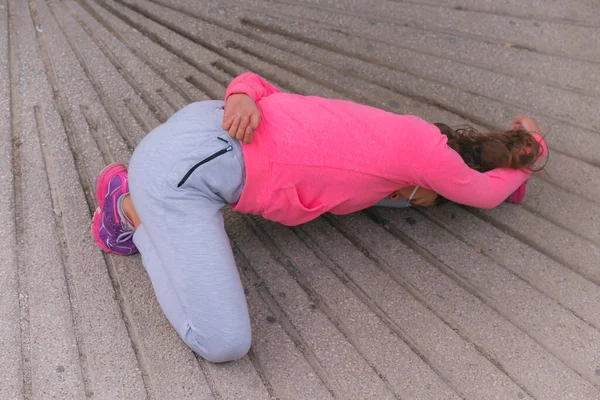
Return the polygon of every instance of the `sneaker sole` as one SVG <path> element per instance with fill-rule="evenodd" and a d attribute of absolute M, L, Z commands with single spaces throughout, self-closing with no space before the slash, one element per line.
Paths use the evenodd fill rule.
<path fill-rule="evenodd" d="M 126 167 L 120 163 L 112 163 L 105 167 L 100 173 L 97 179 L 96 184 L 96 198 L 100 209 L 102 209 L 104 205 L 104 201 L 107 193 L 108 188 L 108 184 L 110 180 L 115 174 L 121 171 L 127 171 Z"/>

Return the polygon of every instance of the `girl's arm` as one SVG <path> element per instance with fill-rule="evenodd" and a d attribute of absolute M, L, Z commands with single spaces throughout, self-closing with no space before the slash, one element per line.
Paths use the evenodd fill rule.
<path fill-rule="evenodd" d="M 246 72 L 233 79 L 226 90 L 225 101 L 233 94 L 242 93 L 247 95 L 256 102 L 263 98 L 275 93 L 279 93 L 281 91 L 276 87 L 258 75 L 250 72 Z"/>
<path fill-rule="evenodd" d="M 446 198 L 454 202 L 478 208 L 493 208 L 499 205 L 504 201 L 521 185 L 531 176 L 532 171 L 526 170 L 499 168 L 483 173 L 473 170 L 466 165 L 458 153 L 447 145 L 433 153 L 429 161 L 429 166 L 423 173 L 423 184 Z M 541 136 L 532 133 L 537 140 L 541 143 L 543 151 L 540 159 L 547 155 L 547 149 Z"/>

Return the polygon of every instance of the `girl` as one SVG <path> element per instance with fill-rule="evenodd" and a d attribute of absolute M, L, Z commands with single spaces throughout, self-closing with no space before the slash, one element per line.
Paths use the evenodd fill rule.
<path fill-rule="evenodd" d="M 394 114 L 351 102 L 283 93 L 257 75 L 247 72 L 231 81 L 224 101 L 204 101 L 188 105 L 144 138 L 134 152 L 127 171 L 122 164 L 110 164 L 98 177 L 96 195 L 99 204 L 92 227 L 95 240 L 103 250 L 125 256 L 139 251 L 163 311 L 185 343 L 209 362 L 223 362 L 243 358 L 251 344 L 250 322 L 244 293 L 223 223 L 221 208 L 229 203 L 235 211 L 256 214 L 286 225 L 302 224 L 324 213 L 347 214 L 372 206 L 385 197 L 383 205 L 433 205 L 441 197 L 474 207 L 490 208 L 498 205 L 513 193 L 510 200 L 519 202 L 524 194 L 524 185 L 539 158 L 547 152 L 539 136 L 528 132 L 539 130 L 533 121 L 525 117 L 517 117 L 509 132 L 479 136 L 474 130 L 453 131 L 445 125 L 434 125 L 414 116 Z"/>

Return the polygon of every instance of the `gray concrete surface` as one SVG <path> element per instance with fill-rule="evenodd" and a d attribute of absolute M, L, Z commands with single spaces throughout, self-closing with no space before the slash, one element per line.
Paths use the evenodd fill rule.
<path fill-rule="evenodd" d="M 573 399 L 600 399 L 600 46 L 600 7 L 592 0 L 540 1 L 442 0 L 239 0 L 0 0 L 0 157 L 0 232 L 4 240 L 0 258 L 0 399 L 425 399 Z M 470 123 L 487 130 L 506 127 L 517 112 L 537 118 L 553 151 L 547 171 L 532 178 L 525 203 L 484 211 L 450 205 L 424 210 L 370 210 L 343 217 L 327 215 L 304 226 L 289 228 L 227 210 L 226 222 L 247 294 L 253 327 L 253 346 L 247 358 L 218 366 L 199 359 L 179 340 L 159 308 L 139 256 L 124 258 L 101 253 L 89 233 L 95 176 L 107 162 L 126 162 L 142 136 L 187 102 L 221 97 L 231 77 L 251 69 L 288 91 L 348 99 L 449 124 Z"/>

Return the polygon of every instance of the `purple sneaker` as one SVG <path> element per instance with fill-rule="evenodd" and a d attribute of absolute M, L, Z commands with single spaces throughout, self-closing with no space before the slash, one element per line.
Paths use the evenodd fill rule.
<path fill-rule="evenodd" d="M 104 251 L 122 255 L 130 255 L 138 251 L 133 241 L 134 229 L 131 222 L 127 218 L 121 210 L 120 206 L 123 196 L 129 193 L 127 170 L 123 164 L 113 163 L 104 168 L 97 179 L 96 190 L 97 199 L 99 206 L 94 214 L 92 226 L 92 233 L 96 242 Z"/>

